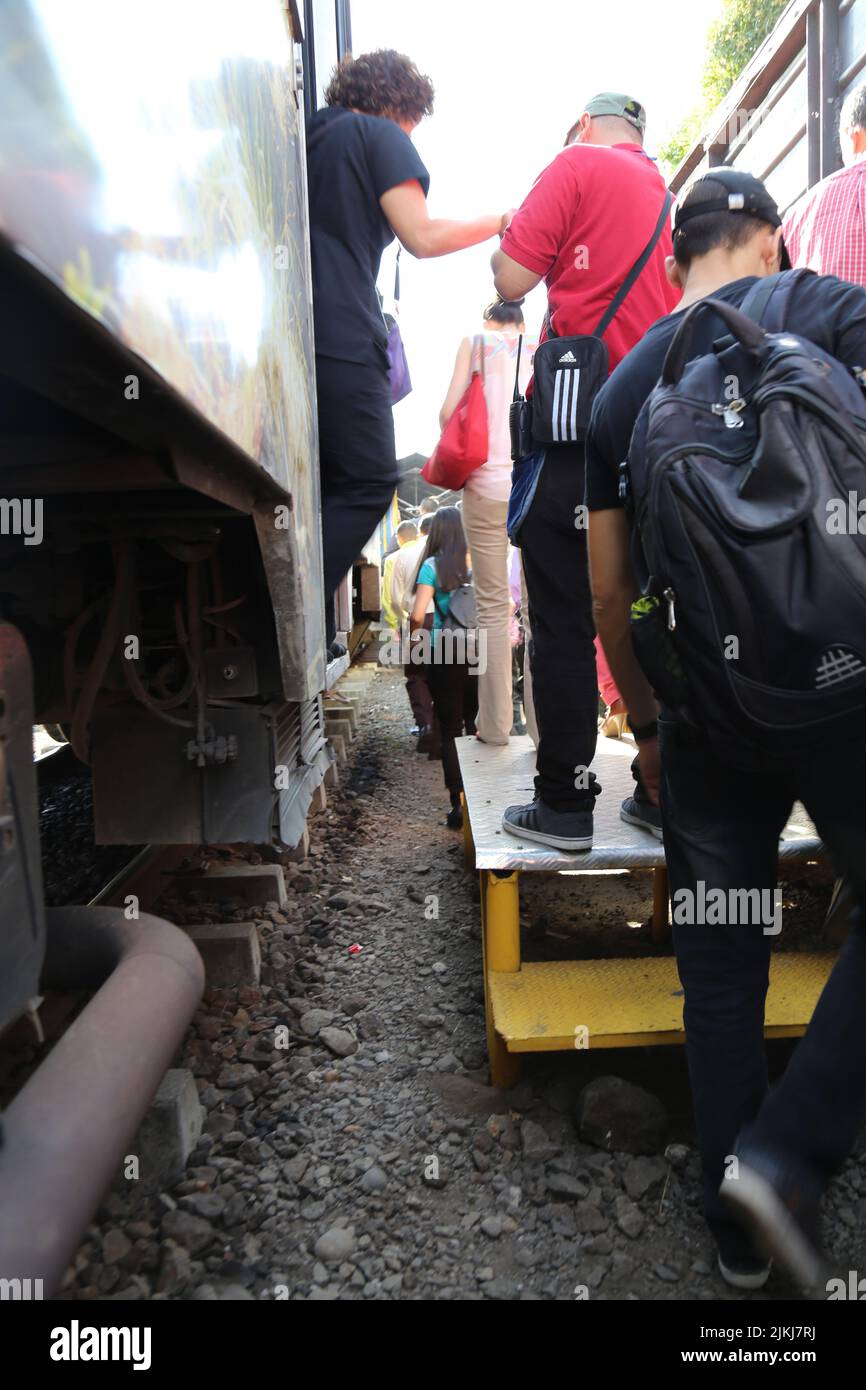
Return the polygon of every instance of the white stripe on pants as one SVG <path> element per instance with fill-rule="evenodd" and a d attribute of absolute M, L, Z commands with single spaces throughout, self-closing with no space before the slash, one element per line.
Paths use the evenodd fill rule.
<path fill-rule="evenodd" d="M 479 676 L 479 712 L 476 729 L 484 742 L 499 745 L 507 744 L 513 723 L 512 688 L 512 661 L 509 629 L 511 606 L 508 572 L 507 501 L 485 498 L 465 489 L 463 499 L 463 520 L 470 551 L 480 627 L 486 631 L 487 651 L 485 673 Z"/>

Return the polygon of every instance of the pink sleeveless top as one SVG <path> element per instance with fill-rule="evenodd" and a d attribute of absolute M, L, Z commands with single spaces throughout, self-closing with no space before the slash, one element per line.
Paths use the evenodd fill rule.
<path fill-rule="evenodd" d="M 506 501 L 510 495 L 512 469 L 509 424 L 509 410 L 513 397 L 518 349 L 518 335 L 487 331 L 473 340 L 472 369 L 477 367 L 482 344 L 484 355 L 485 389 L 489 427 L 489 449 L 487 462 L 472 473 L 466 484 L 465 490 L 481 497 L 499 501 Z M 532 364 L 537 341 L 534 336 L 524 335 L 520 363 L 520 392 L 524 395 L 532 374 Z"/>

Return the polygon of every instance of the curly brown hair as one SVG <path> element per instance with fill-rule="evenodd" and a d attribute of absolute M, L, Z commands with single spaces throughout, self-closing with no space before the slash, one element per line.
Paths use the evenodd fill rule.
<path fill-rule="evenodd" d="M 430 78 L 421 74 L 411 59 L 393 50 L 379 50 L 354 58 L 348 54 L 335 69 L 325 93 L 325 101 L 330 106 L 342 106 L 372 115 L 419 121 L 433 112 L 434 88 Z"/>

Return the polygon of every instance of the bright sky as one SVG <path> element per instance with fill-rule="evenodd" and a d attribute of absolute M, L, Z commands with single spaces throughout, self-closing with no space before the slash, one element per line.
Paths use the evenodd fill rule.
<path fill-rule="evenodd" d="M 600 90 L 623 90 L 644 103 L 648 117 L 646 147 L 650 155 L 699 98 L 706 30 L 721 8 L 721 1 L 611 0 L 607 5 L 575 0 L 438 0 L 434 6 L 417 0 L 351 0 L 354 54 L 388 46 L 408 54 L 436 85 L 436 113 L 415 132 L 415 142 L 431 174 L 430 209 L 434 216 L 465 218 L 518 206 L 539 173 L 563 145 L 566 133 L 591 95 Z M 419 262 L 403 255 L 401 324 L 415 390 L 395 411 L 398 456 L 431 451 L 438 436 L 438 416 L 461 337 L 480 330 L 482 309 L 494 298 L 489 263 L 496 241 L 435 261 Z M 527 301 L 528 324 L 536 331 L 545 310 L 542 288 Z M 380 284 L 386 296 L 393 295 L 393 261 L 386 256 Z"/>

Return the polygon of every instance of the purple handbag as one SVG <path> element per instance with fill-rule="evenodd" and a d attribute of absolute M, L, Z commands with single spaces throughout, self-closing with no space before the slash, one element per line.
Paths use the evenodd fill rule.
<path fill-rule="evenodd" d="M 393 404 L 398 403 L 411 393 L 413 388 L 407 359 L 399 325 L 395 317 L 389 316 L 389 330 L 387 348 L 389 364 L 389 377 Z M 398 250 L 395 277 L 395 312 L 398 308 L 400 296 L 400 275 L 399 262 L 401 252 Z"/>

